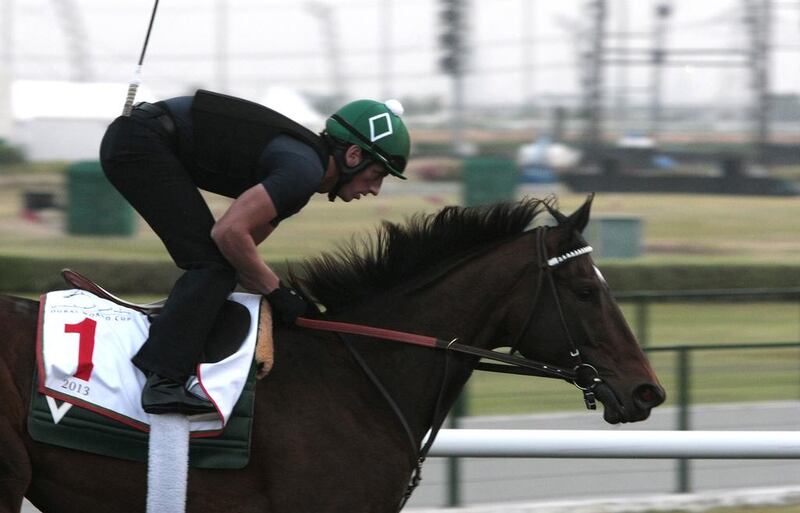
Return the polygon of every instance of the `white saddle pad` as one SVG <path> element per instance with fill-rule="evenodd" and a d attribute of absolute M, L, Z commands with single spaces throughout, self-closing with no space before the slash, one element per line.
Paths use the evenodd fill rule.
<path fill-rule="evenodd" d="M 142 410 L 140 399 L 145 377 L 130 361 L 147 338 L 149 323 L 145 315 L 100 298 L 88 292 L 76 289 L 51 292 L 41 297 L 37 347 L 39 392 L 46 396 L 51 409 L 56 408 L 53 398 L 88 409 L 143 431 L 149 430 L 150 416 Z M 244 342 L 237 352 L 217 363 L 197 365 L 196 379 L 215 405 L 216 414 L 190 417 L 192 436 L 214 436 L 223 430 L 244 387 L 253 360 L 257 335 L 261 296 L 234 292 L 229 299 L 244 305 L 251 314 L 250 329 Z M 66 412 L 64 404 L 52 412 L 55 420 L 61 419 Z"/>

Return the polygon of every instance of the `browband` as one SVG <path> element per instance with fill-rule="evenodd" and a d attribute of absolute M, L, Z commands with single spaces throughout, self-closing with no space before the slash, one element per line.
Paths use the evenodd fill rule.
<path fill-rule="evenodd" d="M 547 264 L 552 267 L 564 262 L 565 261 L 578 256 L 589 253 L 593 251 L 592 247 L 587 245 L 583 247 L 566 253 L 560 256 L 554 257 L 547 260 Z"/>

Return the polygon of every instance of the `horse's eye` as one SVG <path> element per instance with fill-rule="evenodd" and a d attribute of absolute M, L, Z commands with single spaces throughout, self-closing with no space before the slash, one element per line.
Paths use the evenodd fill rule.
<path fill-rule="evenodd" d="M 591 301 L 594 297 L 594 290 L 589 287 L 583 287 L 576 290 L 575 293 L 577 297 L 580 301 Z"/>

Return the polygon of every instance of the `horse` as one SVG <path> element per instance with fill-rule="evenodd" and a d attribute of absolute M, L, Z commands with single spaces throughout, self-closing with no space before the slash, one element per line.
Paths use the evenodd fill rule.
<path fill-rule="evenodd" d="M 242 470 L 189 469 L 187 512 L 396 512 L 410 491 L 409 480 L 424 459 L 426 432 L 437 429 L 467 380 L 488 354 L 504 363 L 496 364 L 570 381 L 582 389 L 588 404 L 596 397 L 604 406 L 604 420 L 610 423 L 643 421 L 666 395 L 596 267 L 581 233 L 589 221 L 592 196 L 569 217 L 556 210 L 554 198 L 531 199 L 479 208 L 447 207 L 435 214 L 418 214 L 402 223 L 383 223 L 374 236 L 345 244 L 290 271 L 290 283 L 324 307 L 319 319 L 422 335 L 444 342 L 434 348 L 389 341 L 370 335 L 352 335 L 298 326 L 275 326 L 275 366 L 257 386 L 250 463 Z M 0 295 L 0 513 L 17 512 L 24 496 L 45 513 L 143 512 L 146 502 L 146 465 L 37 443 L 25 431 L 34 371 L 38 302 Z M 547 227 L 540 220 L 548 210 L 558 223 Z"/>

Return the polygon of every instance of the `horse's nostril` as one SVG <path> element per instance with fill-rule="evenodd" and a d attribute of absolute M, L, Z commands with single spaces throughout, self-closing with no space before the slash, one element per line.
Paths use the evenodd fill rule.
<path fill-rule="evenodd" d="M 649 409 L 657 406 L 663 403 L 666 397 L 663 389 L 657 385 L 651 384 L 642 384 L 635 388 L 633 396 L 635 403 L 640 407 L 644 409 Z"/>

